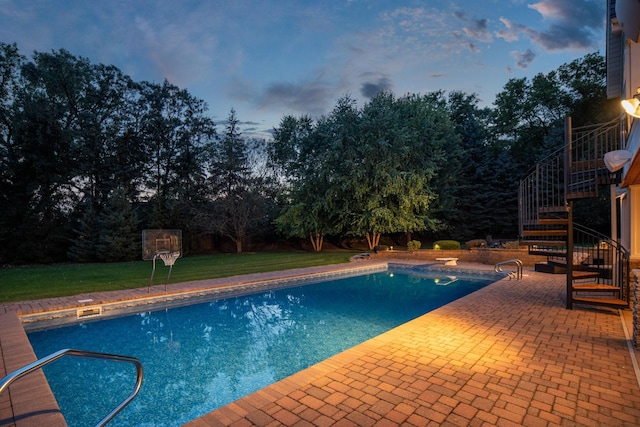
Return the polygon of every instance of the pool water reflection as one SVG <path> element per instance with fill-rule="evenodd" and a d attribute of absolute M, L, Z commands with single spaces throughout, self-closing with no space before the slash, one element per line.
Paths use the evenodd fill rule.
<path fill-rule="evenodd" d="M 115 426 L 178 426 L 268 385 L 491 283 L 496 277 L 467 279 L 450 276 L 419 277 L 400 271 L 390 271 L 262 292 L 257 294 L 225 299 L 30 333 L 29 337 L 38 358 L 63 348 L 74 348 L 133 356 L 142 360 L 145 376 L 141 391 L 137 398 L 109 424 Z M 101 361 L 62 359 L 44 369 L 46 376 L 70 426 L 92 425 L 119 403 L 131 390 L 136 372 L 129 367 Z"/>

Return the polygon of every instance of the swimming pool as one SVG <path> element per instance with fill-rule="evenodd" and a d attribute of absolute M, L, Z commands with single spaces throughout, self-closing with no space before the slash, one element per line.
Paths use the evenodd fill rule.
<path fill-rule="evenodd" d="M 145 312 L 117 318 L 29 333 L 29 338 L 38 357 L 43 357 L 62 348 L 74 348 L 135 356 L 143 362 L 145 377 L 140 394 L 110 425 L 161 426 L 180 425 L 386 331 L 493 282 L 498 277 L 466 278 L 440 275 L 410 274 L 402 269 L 382 272 L 281 289 L 267 290 L 256 294 L 205 302 L 194 305 Z M 135 376 L 134 369 L 114 363 L 91 360 L 65 358 L 45 368 L 45 374 L 70 426 L 92 425 L 108 412 L 130 392 Z"/>

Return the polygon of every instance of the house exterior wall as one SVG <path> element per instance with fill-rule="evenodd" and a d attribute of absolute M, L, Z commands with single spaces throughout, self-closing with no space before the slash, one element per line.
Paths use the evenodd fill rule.
<path fill-rule="evenodd" d="M 621 244 L 630 251 L 630 259 L 635 260 L 640 260 L 640 185 L 636 184 L 628 188 L 627 196 L 622 202 L 623 208 L 621 214 Z"/>
<path fill-rule="evenodd" d="M 620 242 L 630 253 L 630 258 L 633 263 L 640 262 L 640 174 L 640 119 L 625 115 L 628 133 L 623 132 L 624 142 L 624 147 L 633 154 L 633 159 L 622 168 L 622 184 L 612 192 L 612 237 L 617 238 Z M 634 96 L 640 85 L 640 43 L 637 43 L 625 33 L 625 29 L 637 28 L 635 23 L 640 17 L 620 15 L 627 13 L 630 9 L 631 3 L 625 5 L 622 0 L 608 0 L 608 7 L 609 20 L 607 39 L 607 76 L 608 96 L 612 99 L 628 99 Z M 618 86 L 620 68 L 622 72 L 622 82 L 620 86 L 620 95 L 616 96 L 614 89 Z M 617 39 L 621 40 L 622 52 L 617 52 Z M 618 222 L 613 218 L 618 208 Z M 637 38 L 638 34 L 631 35 Z M 621 107 L 621 114 L 624 114 Z"/>
<path fill-rule="evenodd" d="M 625 48 L 622 58 L 624 62 L 623 65 L 623 90 L 622 95 L 625 99 L 630 98 L 636 93 L 636 89 L 640 86 L 640 73 L 637 71 L 640 66 L 640 44 L 626 39 Z"/>
<path fill-rule="evenodd" d="M 635 269 L 631 271 L 633 276 L 632 285 L 631 304 L 632 310 L 632 320 L 633 332 L 632 337 L 633 343 L 636 348 L 638 347 L 638 342 L 640 338 L 640 317 L 638 314 L 638 308 L 640 305 L 640 270 Z"/>
<path fill-rule="evenodd" d="M 609 14 L 608 29 L 606 36 L 606 53 L 607 75 L 607 94 L 608 98 L 618 98 L 622 96 L 623 68 L 624 37 L 620 26 L 616 18 L 615 8 L 616 4 L 615 0 L 608 0 L 607 9 Z"/>

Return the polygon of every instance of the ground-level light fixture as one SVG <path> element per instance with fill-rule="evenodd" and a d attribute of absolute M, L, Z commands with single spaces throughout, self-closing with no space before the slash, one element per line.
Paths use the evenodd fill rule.
<path fill-rule="evenodd" d="M 621 103 L 626 113 L 635 118 L 640 118 L 640 100 L 637 98 L 640 97 L 640 87 L 636 90 L 636 94 L 632 98 L 623 100 L 622 99 Z"/>

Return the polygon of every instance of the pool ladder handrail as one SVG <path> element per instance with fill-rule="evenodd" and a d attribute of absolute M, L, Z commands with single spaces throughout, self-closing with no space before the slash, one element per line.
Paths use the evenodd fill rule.
<path fill-rule="evenodd" d="M 508 275 L 509 279 L 514 278 L 517 280 L 522 280 L 523 275 L 522 270 L 523 272 L 523 262 L 518 259 L 513 259 L 506 261 L 500 262 L 495 264 L 494 271 L 497 272 L 502 272 L 502 268 L 501 266 L 506 264 L 515 263 L 516 265 L 516 272 L 509 272 Z"/>
<path fill-rule="evenodd" d="M 62 349 L 12 372 L 0 380 L 0 395 L 16 380 L 29 374 L 62 357 L 67 356 L 116 361 L 117 362 L 131 363 L 135 365 L 137 375 L 135 388 L 129 396 L 124 399 L 121 403 L 99 422 L 96 426 L 103 426 L 116 416 L 125 407 L 136 397 L 142 385 L 143 373 L 142 363 L 135 357 L 126 356 L 74 349 Z"/>

